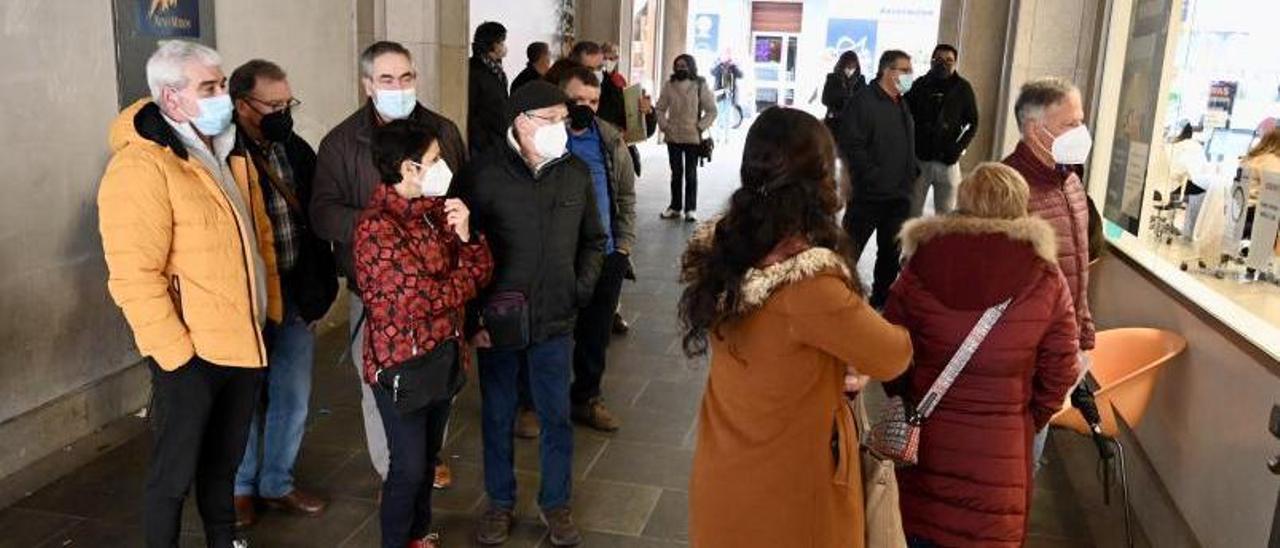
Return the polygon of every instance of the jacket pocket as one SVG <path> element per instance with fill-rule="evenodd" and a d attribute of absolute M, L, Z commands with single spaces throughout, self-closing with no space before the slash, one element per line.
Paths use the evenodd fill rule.
<path fill-rule="evenodd" d="M 170 284 L 169 291 L 179 320 L 185 324 L 184 304 L 182 294 L 180 278 L 177 274 L 170 275 Z"/>

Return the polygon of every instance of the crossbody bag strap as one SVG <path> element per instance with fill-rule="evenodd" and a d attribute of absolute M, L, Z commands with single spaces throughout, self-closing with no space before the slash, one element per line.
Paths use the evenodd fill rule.
<path fill-rule="evenodd" d="M 281 195 L 292 210 L 299 215 L 304 215 L 305 212 L 296 194 L 281 181 L 276 176 L 265 164 L 261 156 L 250 152 L 245 153 L 249 156 L 259 172 L 263 174 L 275 191 Z"/>
<path fill-rule="evenodd" d="M 958 377 L 980 345 L 997 323 L 1009 305 L 1012 299 L 1006 300 L 986 310 L 964 340 L 960 347 L 950 360 L 942 372 L 935 380 L 928 391 L 917 406 L 913 422 L 918 424 L 928 417 L 936 407 L 938 403 Z"/>

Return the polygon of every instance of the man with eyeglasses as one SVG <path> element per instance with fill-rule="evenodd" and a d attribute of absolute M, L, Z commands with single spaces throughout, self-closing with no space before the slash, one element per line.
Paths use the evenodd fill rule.
<path fill-rule="evenodd" d="M 517 405 L 517 377 L 521 365 L 527 366 L 531 396 L 541 424 L 540 452 L 541 482 L 538 503 L 553 546 L 571 546 L 582 542 L 569 506 L 572 478 L 573 429 L 570 422 L 570 380 L 572 373 L 575 322 L 580 309 L 590 303 L 601 271 L 608 237 L 599 215 L 591 172 L 586 164 L 568 152 L 567 95 L 546 81 L 533 81 L 517 89 L 510 101 L 504 141 L 476 158 L 457 178 L 454 186 L 471 209 L 472 227 L 487 236 L 496 262 L 492 283 L 474 301 L 478 310 L 468 314 L 468 334 L 479 351 L 485 489 L 490 503 L 477 528 L 477 541 L 488 546 L 505 543 L 515 522 L 516 482 L 513 467 L 513 439 Z"/>
<path fill-rule="evenodd" d="M 915 184 L 911 217 L 921 216 L 928 192 L 932 188 L 935 213 L 941 215 L 951 212 L 955 207 L 955 192 L 962 176 L 957 162 L 977 133 L 978 111 L 974 92 L 969 82 L 955 71 L 959 52 L 949 44 L 938 44 L 933 52 L 930 71 L 910 88 L 905 97 L 915 122 L 916 155 L 920 165 L 920 175 Z"/>
<path fill-rule="evenodd" d="M 255 58 L 237 68 L 229 79 L 229 92 L 234 103 L 236 126 L 252 166 L 256 170 L 273 230 L 277 268 L 280 274 L 285 319 L 267 334 L 268 366 L 265 382 L 267 397 L 265 406 L 260 403 L 250 428 L 247 446 L 236 477 L 235 504 L 237 527 L 248 527 L 256 521 L 256 506 L 259 502 L 269 507 L 306 515 L 318 515 L 328 505 L 324 499 L 296 487 L 292 472 L 305 430 L 311 388 L 315 341 L 314 326 L 327 312 L 338 292 L 335 260 L 329 246 L 312 232 L 306 207 L 316 166 L 316 154 L 309 144 L 293 131 L 293 110 L 301 103 L 294 97 L 285 72 L 272 62 Z"/>
<path fill-rule="evenodd" d="M 900 270 L 901 251 L 898 236 L 904 223 L 909 219 L 915 182 L 919 169 L 915 153 L 914 120 L 903 95 L 910 91 L 914 80 L 911 57 L 902 50 L 888 50 L 880 57 L 876 78 L 846 103 L 842 115 L 840 146 L 853 175 L 851 195 L 842 221 L 860 255 L 872 236 L 876 235 L 877 251 L 870 303 L 876 309 L 882 309 Z"/>
<path fill-rule="evenodd" d="M 367 445 L 372 463 L 379 476 L 387 478 L 389 455 L 383 424 L 370 388 L 363 380 L 362 350 L 363 336 L 355 331 L 363 315 L 363 305 L 354 275 L 353 234 L 356 222 L 380 182 L 380 176 L 372 158 L 371 141 L 374 128 L 398 119 L 410 119 L 432 129 L 439 137 L 440 157 L 453 173 L 460 172 L 466 159 L 466 149 L 459 130 L 454 122 L 418 103 L 416 92 L 416 70 L 409 50 L 397 42 L 379 41 L 366 48 L 359 57 L 362 88 L 369 101 L 336 127 L 321 141 L 310 209 L 314 229 L 319 236 L 333 243 L 340 271 L 346 279 L 349 291 L 349 327 L 354 334 L 351 355 L 362 392 L 362 409 Z M 437 484 L 445 485 L 446 472 L 437 476 Z"/>

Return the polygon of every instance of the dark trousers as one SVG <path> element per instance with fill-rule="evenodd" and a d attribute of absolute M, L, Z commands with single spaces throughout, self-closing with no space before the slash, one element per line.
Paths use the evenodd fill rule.
<path fill-rule="evenodd" d="M 591 300 L 587 306 L 579 311 L 575 328 L 575 345 L 573 366 L 574 378 L 570 395 L 573 404 L 585 404 L 601 395 L 601 383 L 606 365 L 607 349 L 612 333 L 613 317 L 619 302 L 623 281 L 628 269 L 628 257 L 616 252 L 606 257 Z"/>
<path fill-rule="evenodd" d="M 891 286 L 899 274 L 901 253 L 898 236 L 905 221 L 909 218 L 911 201 L 905 198 L 900 200 L 880 201 L 861 201 L 855 200 L 849 204 L 843 219 L 843 225 L 850 235 L 860 256 L 872 234 L 876 233 L 877 253 L 870 304 L 877 308 L 881 308 L 887 300 Z"/>
<path fill-rule="evenodd" d="M 676 211 L 692 212 L 697 210 L 697 166 L 700 144 L 687 144 L 667 143 L 671 173 L 671 198 L 669 209 Z"/>
<path fill-rule="evenodd" d="M 432 518 L 431 503 L 435 467 L 438 462 L 451 405 L 448 401 L 427 407 L 405 415 L 399 413 L 390 394 L 378 385 L 372 388 L 385 431 L 390 455 L 388 475 L 383 484 L 380 514 L 383 548 L 403 548 L 413 539 L 420 539 L 428 534 Z"/>
<path fill-rule="evenodd" d="M 196 485 L 196 500 L 205 529 L 207 544 L 210 548 L 230 548 L 235 537 L 234 482 L 237 469 L 244 454 L 250 423 L 257 402 L 264 369 L 227 367 L 210 364 L 198 358 L 172 372 L 162 370 L 154 361 L 150 360 L 153 396 L 151 415 L 154 443 L 144 494 L 144 522 L 146 545 L 150 548 L 169 548 L 177 546 L 184 500 L 192 483 Z"/>
<path fill-rule="evenodd" d="M 538 500 L 540 508 L 547 511 L 566 506 L 570 501 L 572 474 L 573 431 L 569 415 L 569 391 L 573 340 L 566 335 L 534 343 L 524 350 L 496 350 L 480 349 L 479 354 L 479 374 L 482 399 L 482 428 L 485 486 L 490 503 L 500 508 L 511 510 L 516 506 L 513 430 L 516 416 L 518 371 L 521 363 L 527 364 L 532 398 L 541 425 L 540 450 L 541 484 Z"/>

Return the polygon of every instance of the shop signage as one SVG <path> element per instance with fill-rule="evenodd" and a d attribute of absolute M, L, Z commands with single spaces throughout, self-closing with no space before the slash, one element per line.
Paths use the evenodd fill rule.
<path fill-rule="evenodd" d="M 1274 254 L 1274 250 L 1277 233 L 1280 232 L 1280 172 L 1263 172 L 1262 177 L 1262 191 L 1260 195 L 1250 238 L 1251 242 L 1247 265 L 1260 271 L 1268 270 Z"/>
<path fill-rule="evenodd" d="M 694 52 L 695 56 L 714 55 L 718 50 L 718 45 L 720 18 L 719 14 L 710 14 L 704 13 L 696 16 L 694 26 Z"/>
<path fill-rule="evenodd" d="M 877 44 L 878 22 L 874 20 L 864 19 L 847 19 L 831 18 L 828 22 L 826 46 L 833 61 L 844 51 L 852 50 L 857 54 L 864 67 L 872 65 Z"/>
<path fill-rule="evenodd" d="M 118 98 L 118 104 L 122 108 L 149 94 L 145 76 L 145 63 L 156 48 L 159 41 L 169 39 L 179 39 L 195 41 L 211 47 L 215 46 L 214 17 L 214 0 L 113 0 Z"/>

